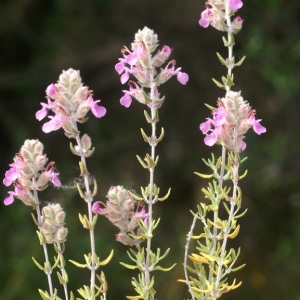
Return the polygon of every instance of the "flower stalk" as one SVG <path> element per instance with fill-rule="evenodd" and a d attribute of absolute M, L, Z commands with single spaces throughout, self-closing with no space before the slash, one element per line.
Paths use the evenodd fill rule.
<path fill-rule="evenodd" d="M 169 271 L 174 265 L 169 268 L 162 268 L 157 264 L 168 254 L 169 248 L 161 257 L 159 248 L 155 253 L 152 249 L 153 230 L 157 227 L 159 220 L 153 220 L 153 206 L 158 201 L 164 201 L 169 197 L 170 189 L 165 197 L 159 197 L 159 189 L 155 183 L 155 168 L 159 159 L 156 155 L 156 146 L 164 138 L 164 131 L 162 127 L 160 137 L 157 137 L 158 110 L 162 105 L 165 97 L 161 97 L 158 91 L 159 86 L 175 75 L 181 84 L 185 85 L 189 79 L 186 73 L 181 72 L 181 68 L 175 69 L 175 60 L 170 60 L 163 69 L 163 66 L 171 54 L 171 48 L 165 45 L 158 51 L 158 37 L 153 31 L 146 27 L 136 33 L 134 41 L 131 46 L 131 51 L 126 47 L 122 50 L 123 58 L 119 58 L 119 63 L 114 67 L 121 77 L 121 83 L 129 82 L 129 90 L 123 90 L 124 94 L 120 100 L 121 106 L 130 107 L 133 98 L 145 105 L 150 109 L 150 114 L 145 110 L 144 112 L 146 120 L 151 125 L 151 134 L 149 137 L 142 128 L 141 131 L 144 140 L 150 147 L 150 154 L 146 154 L 144 159 L 137 155 L 137 159 L 143 168 L 148 169 L 149 173 L 149 183 L 145 188 L 141 188 L 142 197 L 133 192 L 129 192 L 135 200 L 142 202 L 147 206 L 146 214 L 139 224 L 139 235 L 130 237 L 139 242 L 132 243 L 138 250 L 129 249 L 138 258 L 136 259 L 129 254 L 130 259 L 135 262 L 136 266 L 121 263 L 128 268 L 133 269 L 137 268 L 140 272 L 138 279 L 134 278 L 132 282 L 138 295 L 136 296 L 128 296 L 127 299 L 138 299 L 153 300 L 156 292 L 154 289 L 154 276 L 151 275 L 152 271 L 157 270 Z M 142 248 L 139 244 L 146 239 L 146 248 Z M 129 76 L 133 76 L 135 80 L 129 80 Z"/>
<path fill-rule="evenodd" d="M 113 250 L 106 260 L 101 261 L 96 253 L 95 244 L 95 235 L 94 230 L 98 217 L 93 215 L 92 206 L 93 199 L 97 192 L 97 185 L 95 179 L 93 183 L 93 190 L 91 190 L 90 183 L 90 176 L 86 162 L 86 158 L 91 156 L 94 152 L 91 139 L 87 134 L 80 135 L 77 123 L 85 123 L 88 119 L 87 114 L 90 110 L 96 118 L 102 118 L 106 113 L 106 108 L 97 104 L 101 101 L 93 99 L 92 91 L 82 84 L 79 71 L 69 69 L 61 74 L 57 83 L 49 85 L 46 90 L 47 100 L 47 104 L 41 102 L 42 108 L 36 114 L 36 118 L 40 120 L 44 119 L 50 111 L 54 114 L 49 116 L 50 121 L 44 123 L 42 130 L 46 133 L 62 128 L 67 137 L 75 139 L 76 145 L 70 144 L 71 152 L 75 155 L 80 157 L 79 165 L 80 169 L 80 177 L 82 178 L 83 188 L 78 182 L 77 187 L 80 196 L 87 204 L 87 215 L 83 215 L 79 214 L 79 219 L 85 229 L 89 230 L 90 248 L 90 253 L 84 256 L 86 264 L 83 264 L 70 260 L 74 264 L 79 267 L 88 268 L 90 271 L 90 281 L 89 288 L 85 286 L 77 291 L 86 299 L 93 300 L 102 293 L 102 298 L 106 300 L 106 290 L 102 287 L 107 286 L 104 274 L 98 278 L 96 272 L 99 267 L 109 262 L 113 254 Z M 100 288 L 96 284 L 96 278 L 100 279 Z"/>
<path fill-rule="evenodd" d="M 239 234 L 240 226 L 236 221 L 245 214 L 247 210 L 242 213 L 238 214 L 241 208 L 242 192 L 238 182 L 247 174 L 240 175 L 239 170 L 242 163 L 245 159 L 240 159 L 240 153 L 246 149 L 245 136 L 246 132 L 251 128 L 259 135 L 267 131 L 255 117 L 255 112 L 243 98 L 240 92 L 231 91 L 234 83 L 233 69 L 243 63 L 245 56 L 237 64 L 233 55 L 234 35 L 241 30 L 243 21 L 239 16 L 235 17 L 235 12 L 243 6 L 243 2 L 239 0 L 208 0 L 206 4 L 206 10 L 201 13 L 199 25 L 205 28 L 210 25 L 216 29 L 227 33 L 227 37 L 223 37 L 224 46 L 227 47 L 227 59 L 217 53 L 218 60 L 227 67 L 227 74 L 220 81 L 213 79 L 214 84 L 225 90 L 225 96 L 217 101 L 217 108 L 207 105 L 212 111 L 213 117 L 200 124 L 200 129 L 205 136 L 204 143 L 210 147 L 217 144 L 222 146 L 222 155 L 216 160 L 213 154 L 211 159 L 203 160 L 213 173 L 207 174 L 195 173 L 200 177 L 213 180 L 202 191 L 209 204 L 199 203 L 197 212 L 193 213 L 194 217 L 190 232 L 189 232 L 186 246 L 188 250 L 191 238 L 196 239 L 198 243 L 197 252 L 188 256 L 193 263 L 192 267 L 188 266 L 186 258 L 184 264 L 185 280 L 179 280 L 186 283 L 193 299 L 218 299 L 225 293 L 235 289 L 242 284 L 234 279 L 232 284 L 228 283 L 227 275 L 242 268 L 244 265 L 233 268 L 239 256 L 240 250 L 229 248 L 229 240 L 234 238 Z M 203 233 L 197 236 L 193 235 L 196 220 L 200 220 L 203 226 Z M 220 218 L 223 204 L 227 218 Z"/>

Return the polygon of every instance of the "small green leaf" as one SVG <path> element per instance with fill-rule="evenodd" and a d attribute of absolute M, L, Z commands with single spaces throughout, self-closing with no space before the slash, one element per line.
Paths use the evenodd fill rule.
<path fill-rule="evenodd" d="M 174 268 L 176 265 L 176 263 L 173 264 L 173 265 L 168 268 L 163 268 L 159 266 L 155 266 L 154 270 L 159 270 L 165 272 L 167 272 Z"/>
<path fill-rule="evenodd" d="M 212 80 L 219 88 L 225 89 L 225 86 L 221 83 L 215 79 L 213 77 Z"/>
<path fill-rule="evenodd" d="M 70 262 L 76 266 L 80 268 L 87 268 L 88 265 L 86 264 L 81 264 L 75 261 L 71 260 L 68 261 Z"/>
<path fill-rule="evenodd" d="M 127 268 L 132 270 L 137 269 L 138 269 L 138 266 L 132 265 L 127 264 L 122 262 L 119 262 L 121 265 Z"/>
<path fill-rule="evenodd" d="M 213 177 L 215 175 L 213 174 L 204 174 L 196 172 L 193 173 L 202 178 L 209 179 Z"/>
<path fill-rule="evenodd" d="M 246 57 L 247 56 L 243 56 L 242 59 L 241 59 L 234 65 L 237 66 L 241 66 L 244 61 Z"/>
<path fill-rule="evenodd" d="M 103 266 L 109 263 L 111 260 L 113 256 L 114 252 L 113 248 L 107 258 L 102 261 L 99 262 L 99 266 Z"/>
<path fill-rule="evenodd" d="M 35 259 L 33 256 L 32 259 L 35 264 L 40 270 L 45 271 L 45 268 L 40 265 Z"/>

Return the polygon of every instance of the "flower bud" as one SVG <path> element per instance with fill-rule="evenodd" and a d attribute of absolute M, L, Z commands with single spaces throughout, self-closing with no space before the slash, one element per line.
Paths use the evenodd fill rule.
<path fill-rule="evenodd" d="M 65 241 L 68 232 L 67 228 L 64 227 L 65 213 L 62 208 L 60 204 L 55 204 L 51 203 L 42 208 L 42 214 L 40 228 L 41 231 L 45 237 L 47 243 L 61 243 Z"/>
<path fill-rule="evenodd" d="M 60 228 L 56 231 L 55 236 L 55 242 L 58 243 L 62 243 L 66 241 L 66 238 L 68 233 L 68 229 L 64 227 Z"/>
<path fill-rule="evenodd" d="M 142 30 L 138 30 L 138 31 L 135 35 L 135 39 L 131 46 L 133 50 L 137 50 L 140 46 L 141 44 L 145 45 L 145 46 L 148 50 L 151 53 L 155 51 L 158 45 L 158 39 L 157 34 L 154 33 L 154 31 L 145 26 Z"/>

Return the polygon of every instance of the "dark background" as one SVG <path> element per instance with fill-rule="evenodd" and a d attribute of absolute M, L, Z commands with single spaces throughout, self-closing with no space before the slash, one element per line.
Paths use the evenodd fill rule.
<path fill-rule="evenodd" d="M 210 114 L 204 103 L 215 105 L 217 98 L 225 94 L 213 85 L 211 77 L 218 79 L 227 72 L 217 60 L 215 52 L 227 55 L 221 39 L 222 33 L 211 28 L 203 29 L 198 24 L 199 15 L 204 8 L 204 1 L 184 0 L 84 0 L 64 0 L 42 1 L 32 0 L 6 1 L 0 0 L 0 106 L 1 154 L 0 169 L 2 177 L 26 138 L 40 139 L 50 160 L 55 160 L 63 183 L 70 188 L 55 190 L 50 188 L 41 194 L 42 201 L 59 201 L 67 212 L 68 241 L 66 245 L 66 257 L 83 262 L 83 254 L 89 251 L 88 235 L 79 224 L 77 213 L 85 211 L 85 205 L 72 185 L 79 173 L 78 162 L 70 153 L 67 139 L 61 131 L 43 134 L 41 130 L 42 122 L 38 122 L 34 116 L 44 98 L 46 86 L 57 80 L 61 70 L 71 68 L 80 69 L 84 83 L 94 90 L 95 100 L 100 98 L 108 113 L 103 119 L 92 118 L 80 128 L 92 137 L 97 152 L 88 161 L 89 170 L 97 178 L 98 186 L 97 200 L 104 200 L 110 185 L 123 185 L 139 191 L 140 187 L 147 185 L 148 175 L 137 162 L 135 155 L 144 156 L 148 149 L 140 134 L 140 126 L 148 133 L 149 127 L 143 116 L 143 106 L 135 101 L 129 109 L 120 106 L 119 99 L 124 89 L 114 68 L 123 45 L 130 46 L 136 31 L 146 25 L 157 32 L 161 45 L 169 45 L 173 50 L 172 56 L 190 77 L 188 84 L 182 87 L 174 78 L 161 88 L 161 93 L 166 95 L 166 100 L 160 111 L 159 127 L 165 127 L 166 136 L 156 149 L 160 159 L 156 172 L 156 181 L 163 195 L 172 186 L 172 194 L 168 200 L 155 206 L 155 216 L 162 219 L 155 234 L 154 245 L 164 250 L 171 246 L 171 252 L 162 265 L 167 267 L 177 260 L 177 267 L 168 273 L 156 272 L 157 299 L 185 299 L 189 297 L 184 284 L 177 283 L 177 278 L 183 278 L 182 267 L 185 239 L 192 220 L 190 212 L 204 198 L 200 190 L 207 183 L 194 175 L 193 171 L 204 172 L 208 169 L 201 160 L 210 156 L 211 150 L 218 155 L 220 147 L 207 148 L 198 126 Z M 248 157 L 243 168 L 249 169 L 249 174 L 241 183 L 243 194 L 243 207 L 250 209 L 241 222 L 241 230 L 234 246 L 243 248 L 239 262 L 248 264 L 245 268 L 231 276 L 244 281 L 241 287 L 221 299 L 262 299 L 267 300 L 300 299 L 299 281 L 300 275 L 300 198 L 299 177 L 300 171 L 299 112 L 300 2 L 277 0 L 247 0 L 239 13 L 245 21 L 243 29 L 236 37 L 235 56 L 248 56 L 243 66 L 235 70 L 235 90 L 242 90 L 243 95 L 257 111 L 257 116 L 267 128 L 267 134 L 259 136 L 250 131 L 247 135 L 247 148 L 242 155 Z M 10 207 L 0 206 L 1 222 L 0 299 L 39 299 L 37 288 L 47 289 L 46 277 L 32 262 L 31 255 L 41 262 L 43 258 L 30 214 L 32 210 L 16 200 Z M 109 284 L 108 299 L 122 299 L 135 293 L 129 282 L 136 273 L 119 266 L 119 261 L 129 262 L 126 253 L 127 247 L 113 241 L 117 230 L 104 218 L 99 218 L 96 230 L 98 253 L 103 260 L 113 247 L 115 253 L 112 262 L 103 268 Z M 67 264 L 67 269 L 71 279 L 70 286 L 73 290 L 89 282 L 89 273 Z M 6 197 L 8 189 L 3 186 L 0 191 L 2 199 Z M 200 224 L 196 231 L 202 230 Z"/>

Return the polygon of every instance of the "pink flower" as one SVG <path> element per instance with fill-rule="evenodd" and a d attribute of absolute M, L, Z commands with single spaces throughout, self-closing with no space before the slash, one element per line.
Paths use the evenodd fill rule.
<path fill-rule="evenodd" d="M 206 10 L 201 13 L 201 17 L 199 21 L 199 25 L 203 27 L 203 28 L 207 28 L 210 24 L 212 20 L 213 15 L 211 9 L 207 8 L 206 9 Z"/>
<path fill-rule="evenodd" d="M 45 171 L 45 175 L 49 178 L 54 185 L 54 186 L 59 187 L 61 186 L 61 183 L 58 177 L 59 173 L 54 172 L 53 168 L 49 169 L 51 170 Z"/>
<path fill-rule="evenodd" d="M 95 202 L 94 202 L 92 206 L 92 210 L 94 214 L 106 215 L 107 214 L 110 212 L 109 208 L 107 207 L 106 206 L 103 202 L 99 201 Z M 103 208 L 101 207 L 102 205 L 103 207 Z"/>
<path fill-rule="evenodd" d="M 240 9 L 243 5 L 243 2 L 240 0 L 229 0 L 229 5 L 231 9 L 236 10 Z"/>
<path fill-rule="evenodd" d="M 123 91 L 124 93 L 123 97 L 121 97 L 120 102 L 120 104 L 126 107 L 126 108 L 130 107 L 131 103 L 132 103 L 132 99 L 128 91 L 125 90 Z"/>
<path fill-rule="evenodd" d="M 46 95 L 52 98 L 54 98 L 56 94 L 56 88 L 54 84 L 53 83 L 49 85 L 46 90 Z"/>
<path fill-rule="evenodd" d="M 51 120 L 43 124 L 42 129 L 43 132 L 48 133 L 52 131 L 55 131 L 61 128 L 64 122 L 65 122 L 69 119 L 68 118 L 67 116 L 64 116 L 59 113 L 54 116 L 49 116 L 50 119 Z"/>
<path fill-rule="evenodd" d="M 255 120 L 255 111 L 251 109 L 249 103 L 243 99 L 240 92 L 229 91 L 224 98 L 218 100 L 218 107 L 212 111 L 213 117 L 211 118 L 207 118 L 205 122 L 201 123 L 199 128 L 206 136 L 204 139 L 204 143 L 208 146 L 212 146 L 217 143 L 217 142 L 226 147 L 227 150 L 237 152 L 243 151 L 246 147 L 246 143 L 243 141 L 248 130 L 252 127 L 255 133 L 259 135 L 266 132 L 266 128 L 261 125 L 259 120 Z"/>
<path fill-rule="evenodd" d="M 106 108 L 102 106 L 97 105 L 97 103 L 101 102 L 101 100 L 98 100 L 94 101 L 92 96 L 90 96 L 87 101 L 87 105 L 91 108 L 91 110 L 95 117 L 99 118 L 103 117 L 106 113 Z"/>
<path fill-rule="evenodd" d="M 177 80 L 183 85 L 187 85 L 186 84 L 189 79 L 189 77 L 187 73 L 179 72 L 178 72 L 177 76 Z"/>
<path fill-rule="evenodd" d="M 49 110 L 53 108 L 55 108 L 55 104 L 53 102 L 52 103 L 48 97 L 48 101 L 47 105 L 46 103 L 39 103 L 42 105 L 42 109 L 41 109 L 38 111 L 37 111 L 35 116 L 38 121 L 40 121 L 45 118 L 48 113 L 48 109 Z"/>
<path fill-rule="evenodd" d="M 15 197 L 18 198 L 23 196 L 27 193 L 26 192 L 22 186 L 18 183 L 15 184 L 15 189 L 14 191 L 10 191 L 8 192 L 9 196 L 8 197 L 4 199 L 4 205 L 9 205 L 13 203 Z"/>
<path fill-rule="evenodd" d="M 157 52 L 158 44 L 157 36 L 153 31 L 146 27 L 142 30 L 139 30 L 135 36 L 135 40 L 131 45 L 132 49 L 130 50 L 126 47 L 123 48 L 121 52 L 123 56 L 115 66 L 115 70 L 120 76 L 121 83 L 123 84 L 129 81 L 129 91 L 123 91 L 124 93 L 120 100 L 121 105 L 128 107 L 132 104 L 132 98 L 149 107 L 154 107 L 159 108 L 162 103 L 161 98 L 157 98 L 158 92 L 154 91 L 159 86 L 169 80 L 171 77 L 176 76 L 179 82 L 184 85 L 188 82 L 189 78 L 188 74 L 181 72 L 181 68 L 175 69 L 175 60 L 170 61 L 163 69 L 163 66 L 173 51 L 169 46 L 165 45 L 159 50 Z M 134 76 L 135 81 L 129 79 Z"/>
<path fill-rule="evenodd" d="M 216 130 L 213 130 L 211 133 L 204 138 L 204 143 L 208 146 L 212 146 L 216 143 L 218 139 L 218 135 Z"/>
<path fill-rule="evenodd" d="M 249 119 L 250 123 L 253 127 L 254 132 L 259 135 L 266 132 L 266 128 L 260 124 L 261 119 L 256 120 L 254 116 L 252 114 L 251 117 Z"/>
<path fill-rule="evenodd" d="M 8 197 L 4 199 L 4 205 L 7 205 L 5 206 L 12 204 L 14 201 L 14 194 L 16 194 L 12 191 L 10 191 L 8 192 L 9 196 Z"/>
<path fill-rule="evenodd" d="M 7 171 L 5 173 L 5 178 L 3 180 L 3 184 L 6 186 L 8 186 L 12 184 L 12 182 L 13 182 L 17 179 L 19 174 L 19 170 L 16 168 L 15 164 L 10 164 L 11 168 Z"/>

